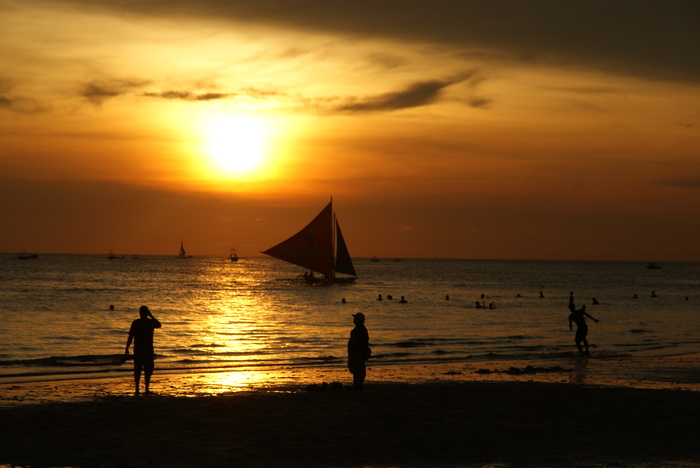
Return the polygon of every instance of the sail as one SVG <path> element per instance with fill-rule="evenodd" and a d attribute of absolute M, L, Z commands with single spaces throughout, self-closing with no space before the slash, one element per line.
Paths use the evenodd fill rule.
<path fill-rule="evenodd" d="M 186 254 L 186 252 L 184 248 L 184 244 L 182 241 L 181 243 L 179 255 L 180 257 L 184 257 Z"/>
<path fill-rule="evenodd" d="M 335 267 L 336 272 L 350 275 L 357 276 L 348 250 L 343 237 L 337 218 L 335 224 L 337 237 L 336 241 L 337 247 L 337 253 Z"/>
<path fill-rule="evenodd" d="M 332 200 L 310 223 L 295 235 L 263 252 L 262 253 L 323 274 L 328 277 L 333 277 L 332 205 Z"/>

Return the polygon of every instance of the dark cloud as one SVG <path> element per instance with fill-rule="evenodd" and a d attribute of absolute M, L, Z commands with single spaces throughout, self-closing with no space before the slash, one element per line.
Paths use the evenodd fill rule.
<path fill-rule="evenodd" d="M 274 96 L 279 96 L 282 94 L 277 91 L 263 90 L 256 88 L 248 87 L 236 92 L 199 92 L 184 90 L 169 90 L 153 92 L 144 92 L 141 96 L 164 99 L 190 101 L 209 101 L 234 98 L 243 97 L 253 99 L 265 99 Z"/>
<path fill-rule="evenodd" d="M 471 71 L 456 77 L 444 80 L 430 80 L 413 83 L 404 89 L 399 91 L 386 93 L 366 98 L 351 98 L 333 107 L 333 111 L 344 113 L 365 113 L 391 111 L 425 106 L 436 102 L 441 96 L 442 91 L 449 86 L 459 83 L 473 77 L 477 71 Z"/>
<path fill-rule="evenodd" d="M 380 53 L 373 53 L 368 56 L 368 60 L 371 64 L 387 69 L 393 69 L 405 64 L 406 60 L 399 56 L 382 52 Z"/>
<path fill-rule="evenodd" d="M 657 185 L 678 188 L 696 189 L 700 189 L 700 178 L 672 178 L 670 179 L 656 180 L 652 182 Z"/>
<path fill-rule="evenodd" d="M 29 98 L 4 95 L 0 95 L 0 109 L 4 109 L 13 112 L 23 114 L 37 114 L 49 110 L 39 102 L 33 99 Z"/>
<path fill-rule="evenodd" d="M 0 110 L 6 110 L 12 112 L 23 114 L 35 114 L 44 112 L 48 110 L 47 106 L 32 97 L 23 96 L 17 93 L 15 89 L 15 83 L 11 80 L 6 78 L 0 77 Z"/>
<path fill-rule="evenodd" d="M 389 111 L 422 106 L 429 104 L 437 100 L 440 92 L 452 82 L 430 81 L 416 83 L 401 91 L 383 94 L 371 98 L 352 100 L 338 106 L 335 110 L 342 112 L 366 112 Z"/>
<path fill-rule="evenodd" d="M 146 2 L 135 2 L 128 0 L 62 0 L 78 4 L 85 8 L 107 8 L 152 16 L 173 15 L 183 18 L 208 18 L 271 25 L 300 30 L 337 33 L 358 37 L 378 37 L 410 41 L 423 44 L 442 44 L 463 49 L 461 53 L 485 59 L 496 57 L 535 64 L 590 68 L 618 74 L 642 76 L 659 79 L 697 82 L 700 78 L 700 2 L 693 0 L 595 0 L 577 1 L 543 0 L 524 1 L 520 0 L 472 0 L 463 2 L 452 0 L 434 0 L 428 3 L 422 0 L 356 0 L 352 2 L 330 2 L 323 0 L 307 0 L 300 2 L 281 2 L 274 0 L 153 0 Z"/>
<path fill-rule="evenodd" d="M 81 93 L 81 95 L 86 98 L 90 101 L 97 104 L 101 103 L 106 99 L 120 95 L 122 92 L 112 88 L 110 88 L 97 83 L 86 84 Z"/>
<path fill-rule="evenodd" d="M 97 80 L 84 84 L 80 91 L 80 95 L 95 104 L 101 104 L 108 99 L 122 95 L 135 88 L 139 88 L 146 84 L 146 81 L 132 80 L 110 79 L 112 80 Z"/>
<path fill-rule="evenodd" d="M 231 93 L 216 93 L 212 92 L 202 93 L 196 93 L 188 91 L 170 90 L 169 91 L 151 92 L 147 92 L 143 93 L 143 96 L 177 100 L 194 101 L 209 101 L 223 99 L 230 97 Z"/>
<path fill-rule="evenodd" d="M 479 108 L 486 108 L 492 101 L 491 99 L 480 97 L 473 97 L 467 100 L 468 104 L 470 107 Z"/>

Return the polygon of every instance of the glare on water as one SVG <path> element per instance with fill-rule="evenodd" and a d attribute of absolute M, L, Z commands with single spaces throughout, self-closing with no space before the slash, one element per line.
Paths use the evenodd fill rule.
<path fill-rule="evenodd" d="M 700 352 L 700 264 L 668 264 L 657 270 L 648 270 L 642 262 L 554 262 L 440 260 L 355 260 L 359 277 L 356 284 L 330 287 L 308 286 L 297 280 L 301 269 L 270 258 L 250 258 L 231 263 L 226 257 L 128 257 L 111 261 L 96 255 L 43 255 L 37 260 L 19 261 L 11 257 L 0 258 L 2 334 L 13 338 L 0 342 L 0 376 L 7 376 L 128 375 L 130 366 L 121 362 L 127 331 L 141 304 L 148 305 L 164 326 L 156 332 L 156 376 L 176 373 L 207 374 L 212 387 L 226 389 L 301 379 L 345 377 L 345 348 L 355 312 L 366 313 L 373 351 L 374 378 L 409 378 L 401 369 L 405 366 L 430 366 L 421 378 L 434 378 L 436 371 L 468 373 L 495 362 L 570 363 L 574 378 L 588 379 L 602 368 L 632 357 L 651 358 Z M 594 360 L 586 368 L 579 365 L 568 320 L 568 291 L 575 291 L 577 306 L 585 305 L 601 323 L 590 324 L 590 338 Z M 495 304 L 495 309 L 476 309 L 476 301 Z M 697 368 L 686 373 L 685 380 L 698 380 Z"/>

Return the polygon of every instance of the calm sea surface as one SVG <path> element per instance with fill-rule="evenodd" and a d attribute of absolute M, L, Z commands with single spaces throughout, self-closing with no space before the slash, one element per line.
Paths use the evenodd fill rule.
<path fill-rule="evenodd" d="M 308 286 L 296 280 L 302 269 L 270 258 L 243 258 L 237 263 L 218 257 L 143 256 L 109 260 L 103 255 L 40 255 L 38 259 L 20 260 L 6 253 L 0 260 L 0 382 L 117 375 L 130 373 L 130 364 L 121 362 L 129 327 L 141 305 L 147 305 L 164 326 L 156 332 L 156 373 L 218 370 L 268 372 L 283 368 L 343 367 L 353 313 L 365 312 L 373 350 L 372 365 L 388 368 L 411 364 L 426 366 L 451 363 L 479 366 L 486 362 L 559 363 L 578 358 L 567 319 L 569 290 L 575 292 L 577 306 L 586 305 L 589 313 L 601 321 L 589 324 L 592 360 L 618 364 L 624 372 L 656 358 L 700 353 L 700 263 L 663 263 L 659 269 L 648 269 L 643 262 L 612 262 L 497 261 L 401 259 L 355 260 L 359 278 L 355 284 L 340 286 Z M 697 361 L 669 375 L 652 368 L 642 378 L 700 383 Z M 483 293 L 486 303 L 495 302 L 495 309 L 475 309 Z"/>

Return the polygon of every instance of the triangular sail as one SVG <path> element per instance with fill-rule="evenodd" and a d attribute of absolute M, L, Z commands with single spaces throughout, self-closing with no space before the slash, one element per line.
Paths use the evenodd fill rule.
<path fill-rule="evenodd" d="M 184 248 L 184 244 L 182 241 L 181 243 L 179 256 L 182 257 L 184 257 L 186 254 L 186 252 Z"/>
<path fill-rule="evenodd" d="M 337 246 L 337 253 L 335 267 L 336 272 L 350 275 L 357 276 L 348 250 L 343 237 L 337 218 L 335 224 L 337 236 L 336 242 Z"/>
<path fill-rule="evenodd" d="M 332 200 L 309 224 L 295 235 L 263 252 L 262 253 L 320 273 L 328 277 L 333 277 L 333 256 L 332 225 Z"/>

